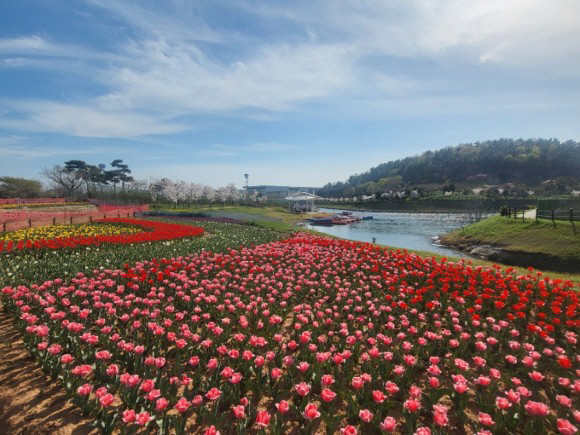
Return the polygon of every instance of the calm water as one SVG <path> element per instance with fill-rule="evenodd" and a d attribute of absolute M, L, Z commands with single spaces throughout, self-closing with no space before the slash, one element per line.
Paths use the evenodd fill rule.
<path fill-rule="evenodd" d="M 376 238 L 376 243 L 392 247 L 429 251 L 443 255 L 466 256 L 463 253 L 439 246 L 434 243 L 434 237 L 444 234 L 468 224 L 470 217 L 464 214 L 452 213 L 445 214 L 441 213 L 408 213 L 386 212 L 354 212 L 359 215 L 372 215 L 374 219 L 346 225 L 337 225 L 329 227 L 323 226 L 312 226 L 308 223 L 307 228 L 346 239 L 367 242 L 372 242 L 373 237 Z M 340 210 L 320 209 L 321 212 L 336 213 Z"/>

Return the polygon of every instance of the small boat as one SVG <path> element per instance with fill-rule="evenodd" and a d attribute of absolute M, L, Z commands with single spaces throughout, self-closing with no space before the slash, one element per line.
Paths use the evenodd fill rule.
<path fill-rule="evenodd" d="M 361 219 L 351 214 L 346 214 L 343 212 L 342 214 L 336 215 L 334 216 L 332 220 L 333 224 L 338 225 L 344 225 L 352 223 L 357 222 Z"/>
<path fill-rule="evenodd" d="M 333 220 L 332 216 L 327 218 L 314 218 L 308 219 L 308 222 L 313 225 L 328 226 L 334 225 L 333 224 Z"/>
<path fill-rule="evenodd" d="M 371 215 L 365 215 L 364 217 L 363 215 L 361 219 L 364 220 L 373 220 L 373 216 Z"/>

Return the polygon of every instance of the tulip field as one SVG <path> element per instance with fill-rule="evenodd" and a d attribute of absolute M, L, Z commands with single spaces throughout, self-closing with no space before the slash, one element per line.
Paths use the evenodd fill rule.
<path fill-rule="evenodd" d="M 578 351 L 578 286 L 570 281 L 552 280 L 535 271 L 474 266 L 468 261 L 450 262 L 364 244 L 300 233 L 284 238 L 279 233 L 236 223 L 187 220 L 107 219 L 106 225 L 123 225 L 119 233 L 77 234 L 13 240 L 7 234 L 0 238 L 0 281 L 2 308 L 12 315 L 30 353 L 103 433 L 166 433 L 241 434 L 245 433 L 442 434 L 576 433 L 580 420 L 580 355 Z"/>

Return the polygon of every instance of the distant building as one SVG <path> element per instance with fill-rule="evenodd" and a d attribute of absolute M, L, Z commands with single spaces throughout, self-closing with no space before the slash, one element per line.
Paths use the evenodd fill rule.
<path fill-rule="evenodd" d="M 295 194 L 299 192 L 303 192 L 315 194 L 319 187 L 302 187 L 286 186 L 264 185 L 258 185 L 256 186 L 248 186 L 248 191 L 251 195 L 255 191 L 263 196 L 267 196 L 269 200 L 270 199 L 283 199 L 291 195 Z"/>
<path fill-rule="evenodd" d="M 284 198 L 288 204 L 288 211 L 296 213 L 305 213 L 317 211 L 314 201 L 322 198 L 313 194 L 306 192 L 301 191 L 292 194 Z"/>

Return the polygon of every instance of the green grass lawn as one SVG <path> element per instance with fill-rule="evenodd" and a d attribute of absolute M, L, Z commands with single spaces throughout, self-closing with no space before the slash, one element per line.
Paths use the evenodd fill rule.
<path fill-rule="evenodd" d="M 580 225 L 576 225 L 576 235 L 573 226 L 569 221 L 556 221 L 554 226 L 551 221 L 541 219 L 537 222 L 532 219 L 528 219 L 524 222 L 520 219 L 512 219 L 504 217 L 494 216 L 455 231 L 444 237 L 448 241 L 453 242 L 462 239 L 468 239 L 473 241 L 501 245 L 506 249 L 531 253 L 539 253 L 580 259 Z"/>

